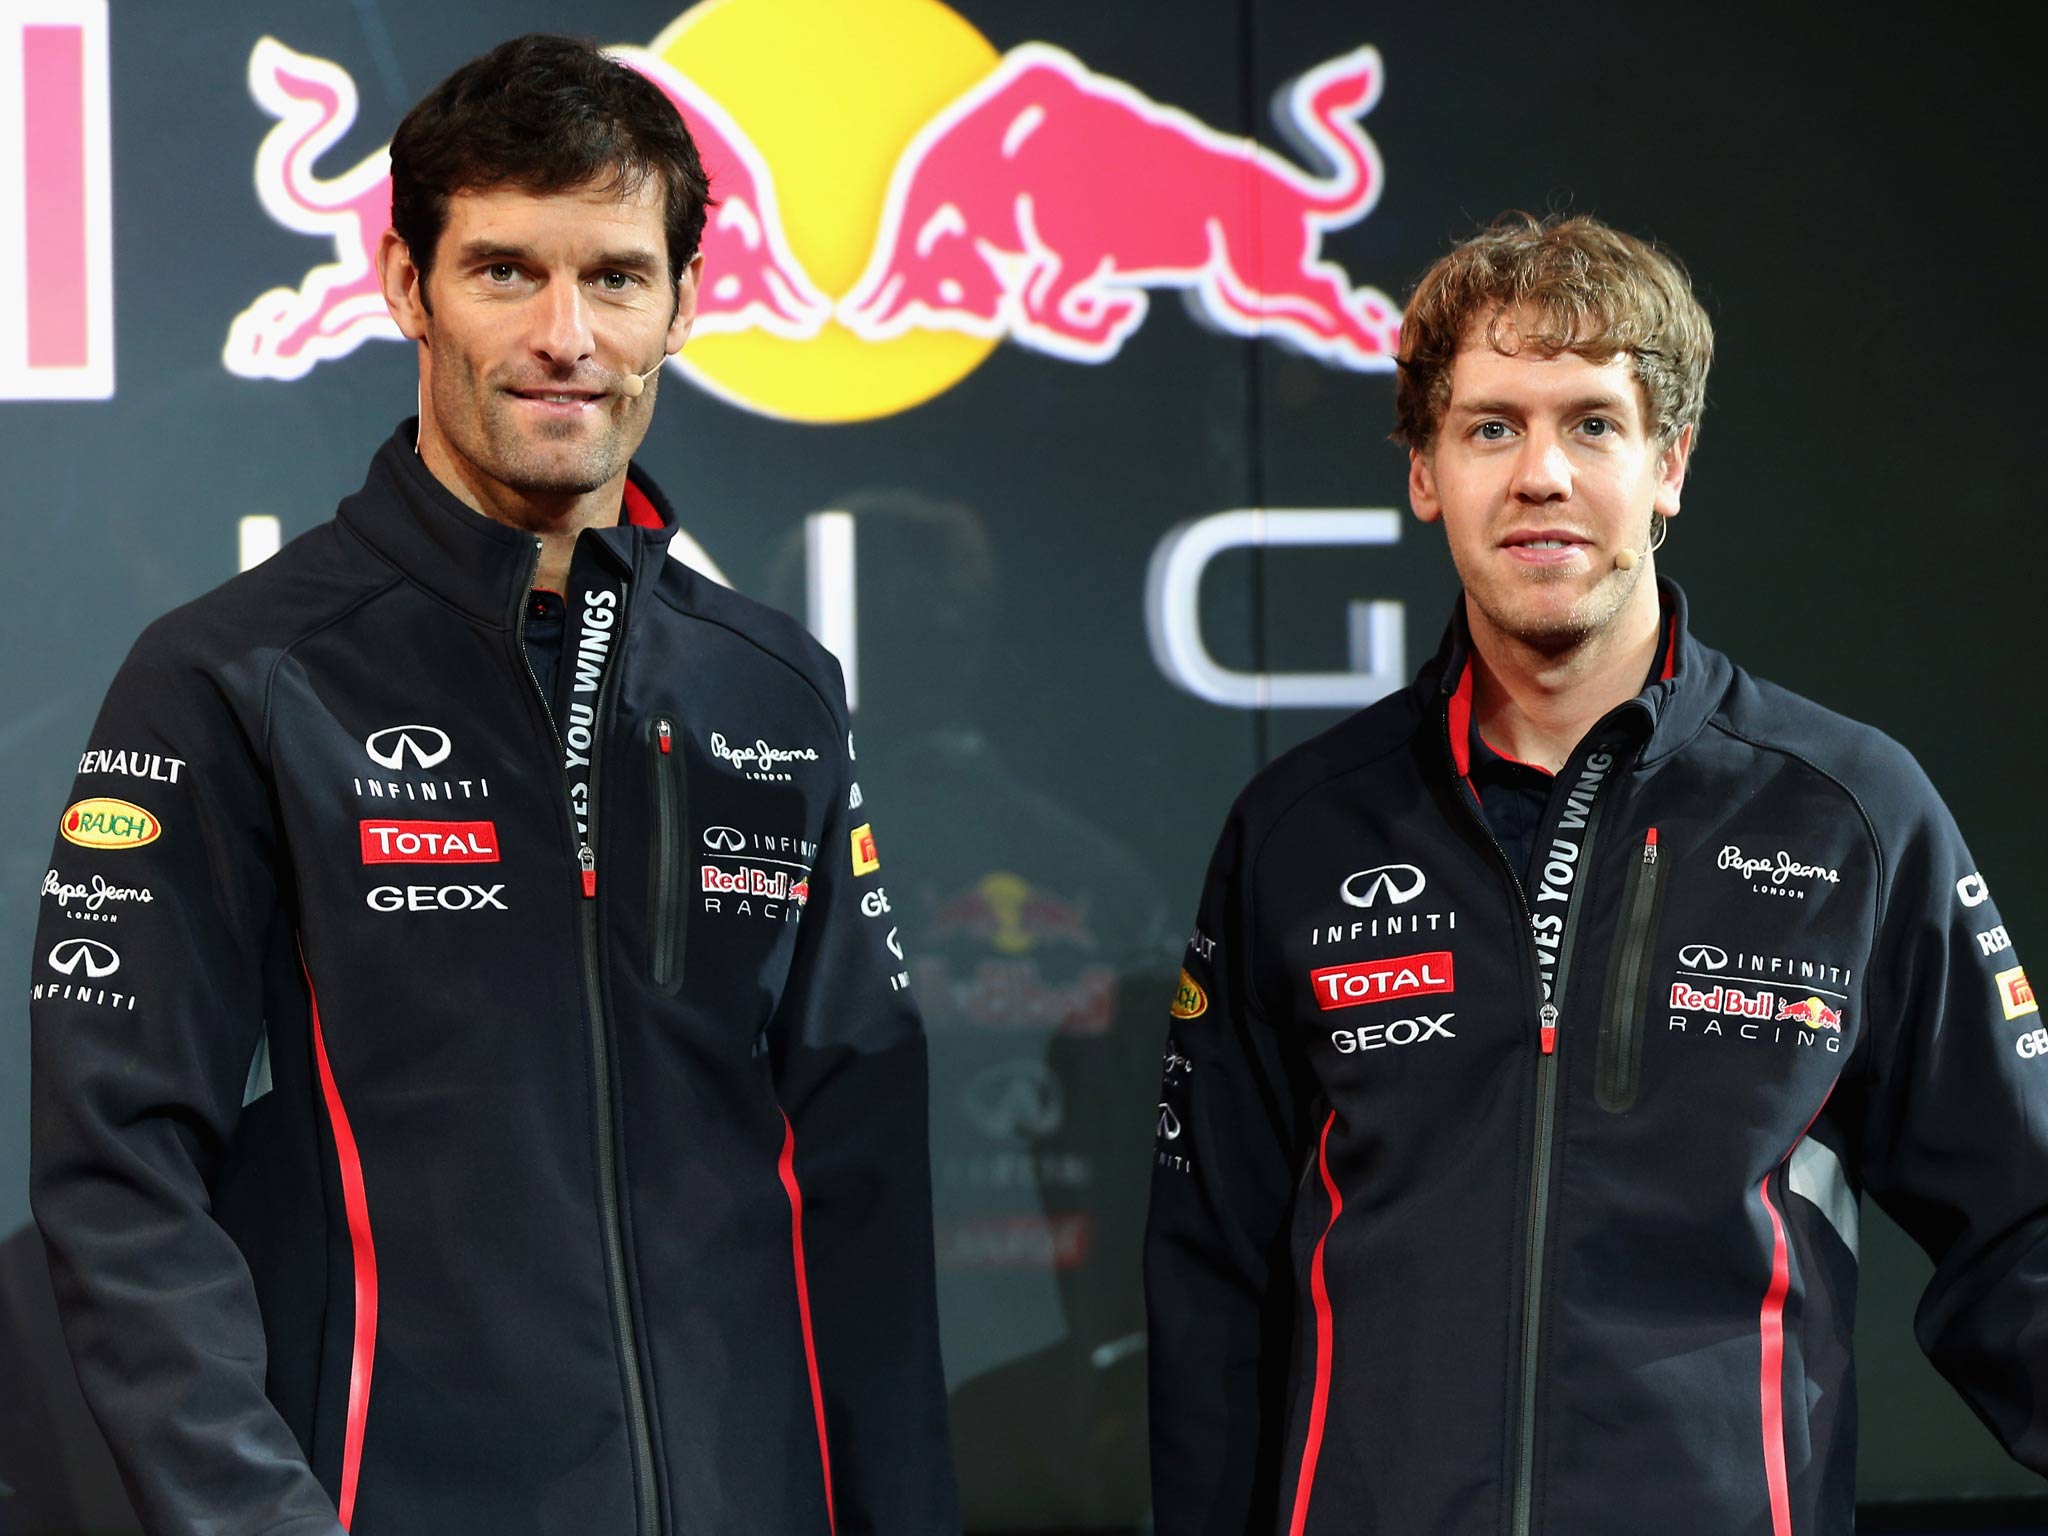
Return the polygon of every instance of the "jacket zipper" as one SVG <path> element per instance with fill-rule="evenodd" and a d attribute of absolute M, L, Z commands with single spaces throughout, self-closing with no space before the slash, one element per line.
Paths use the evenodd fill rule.
<path fill-rule="evenodd" d="M 651 736 L 656 808 L 655 867 L 655 895 L 653 903 L 652 978 L 657 986 L 671 991 L 680 984 L 689 910 L 679 887 L 686 860 L 679 845 L 683 837 L 687 803 L 687 782 L 683 758 L 673 751 L 673 723 L 667 718 L 656 719 Z"/>
<path fill-rule="evenodd" d="M 1632 867 L 1623 905 L 1625 923 L 1600 1037 L 1595 1090 L 1602 1107 L 1618 1114 L 1632 1107 L 1638 1092 L 1642 1035 L 1645 1014 L 1642 987 L 1654 925 L 1658 887 L 1658 834 L 1655 828 L 1648 828 L 1639 861 Z"/>
<path fill-rule="evenodd" d="M 591 1015 L 592 1058 L 596 1104 L 595 1135 L 601 1193 L 601 1223 L 617 1343 L 621 1352 L 629 1432 L 633 1453 L 639 1536 L 659 1536 L 656 1484 L 642 1373 L 642 1360 L 627 1292 L 615 1150 L 608 1028 L 597 958 L 595 834 L 599 776 L 605 733 L 605 709 L 624 644 L 607 670 L 595 711 L 585 831 L 576 853 L 583 899 L 579 904 L 582 976 Z M 550 707 L 523 645 L 527 604 L 523 597 L 514 641 L 554 743 L 556 771 L 564 775 L 564 802 L 570 801 L 563 762 L 567 752 Z M 537 539 L 525 590 L 530 591 L 540 563 L 542 544 Z M 623 636 L 626 598 L 622 591 L 617 630 Z M 570 826 L 575 824 L 574 805 L 570 803 Z"/>
<path fill-rule="evenodd" d="M 1558 1026 L 1579 917 L 1586 894 L 1583 886 L 1571 902 L 1559 945 L 1551 1000 L 1541 1000 L 1541 959 L 1536 953 L 1532 912 L 1521 876 L 1514 870 L 1469 787 L 1459 798 L 1494 850 L 1499 866 L 1506 871 L 1519 906 L 1530 959 L 1539 1030 L 1537 1119 L 1533 1140 L 1528 1229 L 1524 1257 L 1524 1284 L 1512 1536 L 1529 1536 L 1532 1515 L 1536 1392 L 1538 1383 L 1538 1339 L 1549 1206 L 1549 1188 L 1556 1115 Z M 1590 879 L 1599 821 L 1606 799 L 1604 792 L 1593 799 L 1579 858 L 1579 879 Z M 1447 752 L 1451 751 L 1449 716 L 1445 716 L 1444 737 Z"/>

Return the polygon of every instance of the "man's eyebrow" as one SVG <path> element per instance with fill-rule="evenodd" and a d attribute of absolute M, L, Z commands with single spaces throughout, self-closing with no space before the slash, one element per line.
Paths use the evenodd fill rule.
<path fill-rule="evenodd" d="M 1453 400 L 1448 408 L 1448 413 L 1467 415 L 1494 415 L 1517 416 L 1523 413 L 1523 405 L 1499 400 Z M 1623 397 L 1609 392 L 1575 398 L 1563 404 L 1563 413 L 1569 415 L 1599 412 L 1615 412 L 1624 405 Z"/>
<path fill-rule="evenodd" d="M 526 261 L 531 259 L 533 253 L 529 247 L 501 241 L 474 239 L 464 243 L 458 250 L 458 259 L 466 264 L 500 261 Z"/>
<path fill-rule="evenodd" d="M 653 271 L 659 266 L 662 259 L 659 254 L 647 248 L 624 248 L 601 252 L 593 260 L 594 266 L 628 270 Z"/>

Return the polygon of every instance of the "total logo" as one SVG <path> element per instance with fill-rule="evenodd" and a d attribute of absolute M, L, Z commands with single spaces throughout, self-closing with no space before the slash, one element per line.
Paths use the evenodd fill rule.
<path fill-rule="evenodd" d="M 1345 878 L 1339 889 L 1340 898 L 1349 906 L 1370 909 L 1383 900 L 1390 905 L 1404 905 L 1419 896 L 1427 886 L 1426 876 L 1418 867 L 1406 864 L 1390 864 L 1359 871 Z"/>
<path fill-rule="evenodd" d="M 1421 995 L 1455 992 L 1452 951 L 1435 951 L 1323 968 L 1310 972 L 1310 984 L 1319 1009 L 1327 1011 L 1393 1001 Z"/>
<path fill-rule="evenodd" d="M 782 420 L 818 423 L 870 419 L 911 409 L 959 384 L 1005 340 L 1063 364 L 1108 364 L 1147 318 L 1154 292 L 1177 291 L 1210 330 L 1281 343 L 1330 367 L 1381 372 L 1392 367 L 1398 307 L 1323 254 L 1325 236 L 1364 220 L 1380 199 L 1385 171 L 1362 121 L 1380 100 L 1385 70 L 1376 51 L 1363 46 L 1307 68 L 1275 105 L 1279 135 L 1317 148 L 1315 173 L 1235 132 L 1226 134 L 1043 41 L 1000 51 L 958 12 L 931 0 L 844 0 L 806 12 L 804 48 L 788 47 L 786 10 L 765 0 L 706 0 L 683 11 L 645 46 L 611 50 L 664 91 L 691 129 L 720 202 L 703 242 L 707 274 L 692 342 L 674 366 L 695 384 L 731 404 Z M 256 150 L 254 185 L 271 218 L 326 247 L 297 284 L 260 293 L 231 323 L 221 360 L 247 378 L 295 379 L 373 339 L 398 339 L 377 290 L 376 252 L 391 209 L 387 146 L 325 177 L 312 169 L 355 121 L 359 95 L 347 69 L 262 38 L 248 59 L 248 89 L 275 123 Z M 1146 195 L 1128 195 L 1140 166 Z"/>
<path fill-rule="evenodd" d="M 121 1011 L 134 1012 L 137 1000 L 134 995 L 94 985 L 119 972 L 122 958 L 109 944 L 85 938 L 72 938 L 59 941 L 45 956 L 48 967 L 66 980 L 59 982 L 36 982 L 31 989 L 31 1001 L 69 1001 Z"/>
<path fill-rule="evenodd" d="M 65 811 L 60 823 L 60 832 L 64 839 L 79 846 L 105 850 L 121 850 L 144 846 L 158 840 L 163 830 L 160 822 L 144 808 L 124 800 L 92 797 L 75 803 Z"/>
<path fill-rule="evenodd" d="M 477 884 L 378 886 L 367 892 L 366 903 L 370 910 L 382 913 L 399 912 L 459 912 L 507 909 L 501 895 L 506 886 L 501 883 L 486 886 Z"/>
<path fill-rule="evenodd" d="M 363 746 L 371 764 L 395 774 L 424 773 L 440 767 L 452 754 L 452 740 L 446 732 L 429 724 L 409 723 L 382 728 L 367 735 Z M 409 801 L 419 803 L 480 799 L 489 797 L 488 780 L 481 778 L 422 780 L 410 777 L 391 779 L 358 776 L 352 781 L 358 799 Z"/>
<path fill-rule="evenodd" d="M 487 821 L 465 822 L 443 821 L 385 821 L 365 820 L 358 823 L 362 860 L 365 865 L 392 863 L 497 863 L 499 858 L 494 822 Z"/>
<path fill-rule="evenodd" d="M 1331 1034 L 1332 1044 L 1340 1054 L 1351 1054 L 1426 1042 L 1437 1039 L 1450 1040 L 1457 1037 L 1447 1026 L 1456 1014 L 1447 1012 L 1439 1015 L 1420 1015 L 1387 1023 L 1372 1023 L 1352 1029 L 1338 1029 Z"/>

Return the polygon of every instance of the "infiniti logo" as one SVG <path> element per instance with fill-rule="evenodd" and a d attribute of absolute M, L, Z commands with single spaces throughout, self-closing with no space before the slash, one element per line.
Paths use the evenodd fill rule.
<path fill-rule="evenodd" d="M 419 724 L 409 724 L 382 729 L 365 738 L 365 749 L 370 758 L 380 766 L 393 771 L 401 770 L 409 754 L 418 769 L 431 769 L 447 759 L 453 750 L 448 735 L 437 728 Z"/>
<path fill-rule="evenodd" d="M 717 851 L 738 852 L 744 850 L 745 840 L 739 831 L 728 826 L 719 825 L 707 828 L 703 834 L 703 841 L 707 847 Z"/>
<path fill-rule="evenodd" d="M 1682 966 L 1714 971 L 1724 970 L 1729 960 L 1725 951 L 1715 946 L 1704 944 L 1688 944 L 1679 950 L 1679 959 Z"/>
<path fill-rule="evenodd" d="M 1419 895 L 1426 887 L 1426 878 L 1419 868 L 1406 864 L 1390 864 L 1359 871 L 1346 878 L 1340 888 L 1340 896 L 1345 903 L 1360 908 L 1371 908 L 1384 893 L 1394 905 L 1404 904 Z"/>
<path fill-rule="evenodd" d="M 83 965 L 87 977 L 98 979 L 117 972 L 121 963 L 117 952 L 102 942 L 77 938 L 60 942 L 48 953 L 48 964 L 61 974 L 72 975 Z"/>
<path fill-rule="evenodd" d="M 998 1064 L 979 1073 L 967 1084 L 962 1102 L 969 1118 L 987 1135 L 994 1138 L 1041 1138 L 1057 1132 L 1064 1118 L 1064 1096 L 1059 1082 L 1041 1062 L 1025 1060 Z"/>

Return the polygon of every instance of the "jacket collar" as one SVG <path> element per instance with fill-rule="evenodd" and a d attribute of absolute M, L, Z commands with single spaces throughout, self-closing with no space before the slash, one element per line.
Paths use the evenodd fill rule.
<path fill-rule="evenodd" d="M 1656 678 L 1610 716 L 1630 739 L 1642 742 L 1638 765 L 1651 766 L 1681 749 L 1704 728 L 1733 681 L 1733 666 L 1724 655 L 1700 642 L 1690 631 L 1688 600 L 1675 582 L 1660 576 L 1658 589 L 1666 626 Z M 1423 711 L 1445 721 L 1456 771 L 1465 774 L 1464 752 L 1470 720 L 1472 642 L 1462 593 L 1437 653 L 1419 672 L 1414 687 Z"/>
<path fill-rule="evenodd" d="M 337 515 L 357 535 L 414 582 L 482 624 L 508 629 L 515 627 L 535 569 L 537 549 L 533 536 L 488 519 L 460 501 L 436 479 L 415 451 L 417 419 L 407 419 L 377 451 L 362 489 L 342 502 Z M 676 530 L 676 516 L 664 495 L 637 465 L 630 466 L 624 496 L 625 519 L 617 526 L 589 529 L 579 538 L 578 560 L 594 547 L 637 580 L 655 570 Z"/>

